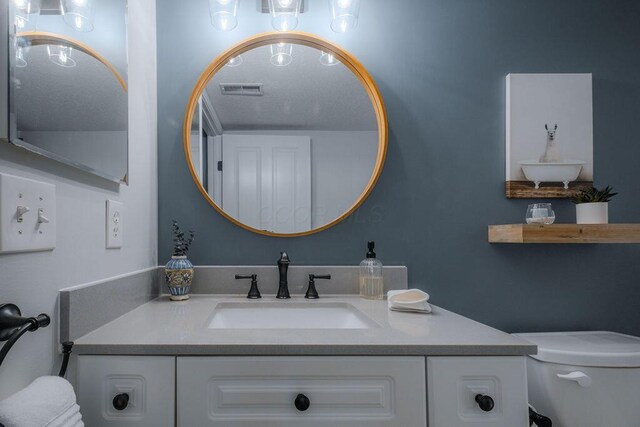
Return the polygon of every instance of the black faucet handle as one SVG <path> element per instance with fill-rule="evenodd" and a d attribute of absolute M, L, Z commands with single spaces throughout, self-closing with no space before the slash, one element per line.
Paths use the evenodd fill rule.
<path fill-rule="evenodd" d="M 246 298 L 253 299 L 257 299 L 262 298 L 258 288 L 257 278 L 257 274 L 253 274 L 245 275 L 236 274 L 235 277 L 236 280 L 243 279 L 251 279 L 251 286 Z"/>
<path fill-rule="evenodd" d="M 321 275 L 309 274 L 309 280 L 308 287 L 307 291 L 305 295 L 305 298 L 310 299 L 318 299 L 319 297 L 318 293 L 315 286 L 315 279 L 324 279 L 328 280 L 332 278 L 330 274 L 325 275 Z"/>

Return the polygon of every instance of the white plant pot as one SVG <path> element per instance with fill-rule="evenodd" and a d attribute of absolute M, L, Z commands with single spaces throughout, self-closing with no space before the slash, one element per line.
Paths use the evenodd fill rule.
<path fill-rule="evenodd" d="M 597 203 L 586 203 L 576 204 L 576 224 L 608 224 L 608 203 L 599 202 Z"/>

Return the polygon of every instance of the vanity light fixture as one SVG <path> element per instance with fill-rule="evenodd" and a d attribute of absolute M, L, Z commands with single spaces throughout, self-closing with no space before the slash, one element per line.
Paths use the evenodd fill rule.
<path fill-rule="evenodd" d="M 294 30 L 298 24 L 298 17 L 300 10 L 301 0 L 269 0 L 269 8 L 272 19 L 272 25 L 275 30 L 284 32 Z"/>
<path fill-rule="evenodd" d="M 289 43 L 279 42 L 270 46 L 271 52 L 271 57 L 270 62 L 274 65 L 279 67 L 289 65 L 292 61 L 292 56 L 293 44 Z"/>
<path fill-rule="evenodd" d="M 237 26 L 238 22 L 237 16 L 239 0 L 209 0 L 209 8 L 212 25 L 219 31 L 231 31 Z"/>
<path fill-rule="evenodd" d="M 16 46 L 16 51 L 15 66 L 19 68 L 23 68 L 27 66 L 27 62 L 25 56 L 25 52 L 26 48 L 22 46 Z"/>
<path fill-rule="evenodd" d="M 336 58 L 334 54 L 330 52 L 321 51 L 321 55 L 319 59 L 321 64 L 327 66 L 332 66 L 336 65 L 341 62 Z"/>
<path fill-rule="evenodd" d="M 49 58 L 52 62 L 62 67 L 71 68 L 76 66 L 76 62 L 71 58 L 71 56 L 73 49 L 72 47 L 61 45 L 47 45 L 47 50 Z"/>
<path fill-rule="evenodd" d="M 40 0 L 13 0 L 15 7 L 15 24 L 17 32 L 33 31 L 36 30 L 36 22 L 40 12 Z"/>
<path fill-rule="evenodd" d="M 353 29 L 356 28 L 358 21 L 360 4 L 360 0 L 329 0 L 329 5 L 331 13 L 331 29 L 335 32 L 340 33 L 344 33 Z"/>
<path fill-rule="evenodd" d="M 240 55 L 237 56 L 233 57 L 226 63 L 227 68 L 228 67 L 236 67 L 242 64 L 243 60 L 242 56 Z"/>
<path fill-rule="evenodd" d="M 89 32 L 93 30 L 94 0 L 61 0 L 61 11 L 65 22 L 74 29 L 81 32 Z"/>

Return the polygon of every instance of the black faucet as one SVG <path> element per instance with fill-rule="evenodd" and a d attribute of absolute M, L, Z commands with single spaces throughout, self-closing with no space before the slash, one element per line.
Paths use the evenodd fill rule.
<path fill-rule="evenodd" d="M 289 258 L 286 252 L 281 252 L 281 256 L 277 263 L 279 272 L 279 286 L 276 298 L 281 299 L 290 299 L 290 294 L 288 288 L 287 274 L 288 270 L 288 266 L 290 262 Z"/>

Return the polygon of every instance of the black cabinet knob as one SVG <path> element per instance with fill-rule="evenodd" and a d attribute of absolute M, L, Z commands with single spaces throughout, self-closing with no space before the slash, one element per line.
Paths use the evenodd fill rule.
<path fill-rule="evenodd" d="M 113 399 L 112 403 L 114 408 L 119 411 L 121 411 L 127 408 L 129 400 L 129 395 L 126 393 L 122 393 L 117 395 L 113 398 Z"/>
<path fill-rule="evenodd" d="M 489 412 L 494 409 L 494 401 L 491 397 L 486 395 L 479 394 L 475 396 L 475 400 L 482 411 Z"/>
<path fill-rule="evenodd" d="M 300 411 L 306 411 L 310 406 L 310 401 L 308 397 L 303 394 L 298 394 L 294 402 L 296 408 Z"/>

